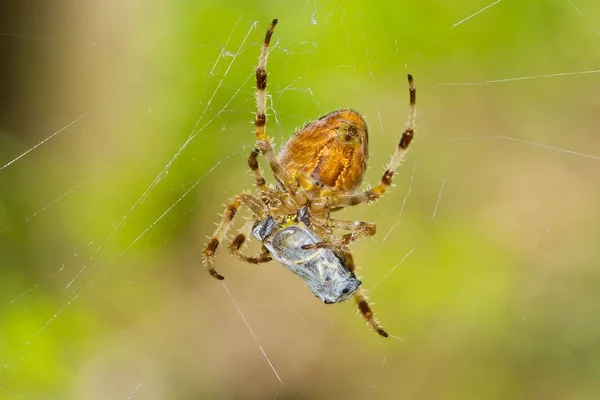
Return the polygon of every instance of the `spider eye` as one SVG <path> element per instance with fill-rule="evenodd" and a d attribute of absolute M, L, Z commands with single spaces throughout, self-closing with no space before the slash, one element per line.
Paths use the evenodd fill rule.
<path fill-rule="evenodd" d="M 345 294 L 349 293 L 350 290 L 348 288 L 344 288 L 341 292 L 341 294 Z"/>

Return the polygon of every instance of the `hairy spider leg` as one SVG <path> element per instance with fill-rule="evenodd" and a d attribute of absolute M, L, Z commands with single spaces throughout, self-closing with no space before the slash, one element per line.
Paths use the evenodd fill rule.
<path fill-rule="evenodd" d="M 239 230 L 237 234 L 231 243 L 229 248 L 231 253 L 237 258 L 242 261 L 252 264 L 258 264 L 268 262 L 272 260 L 270 253 L 267 248 L 263 244 L 262 249 L 260 254 L 253 256 L 247 256 L 243 254 L 240 250 L 244 244 L 254 223 L 252 220 L 245 223 L 243 227 Z"/>
<path fill-rule="evenodd" d="M 229 229 L 234 218 L 241 205 L 245 205 L 247 207 L 257 216 L 262 214 L 265 208 L 264 204 L 258 199 L 248 194 L 238 194 L 226 207 L 223 213 L 221 221 L 218 225 L 212 237 L 205 248 L 203 253 L 204 261 L 211 275 L 218 280 L 223 280 L 224 276 L 220 275 L 213 267 L 213 258 L 221 242 Z"/>
<path fill-rule="evenodd" d="M 266 181 L 260 170 L 257 158 L 260 152 L 258 149 L 254 149 L 250 154 L 248 160 L 248 165 L 255 177 L 255 182 L 258 189 L 262 192 L 266 192 L 267 190 Z"/>
<path fill-rule="evenodd" d="M 288 174 L 279 163 L 275 154 L 269 137 L 266 132 L 266 100 L 267 94 L 266 90 L 267 84 L 267 74 L 266 69 L 268 54 L 268 49 L 273 32 L 278 20 L 274 19 L 267 31 L 256 72 L 257 92 L 257 111 L 255 121 L 256 144 L 265 157 L 276 178 L 284 187 L 288 193 L 292 193 L 293 183 Z"/>
<path fill-rule="evenodd" d="M 402 162 L 405 154 L 414 136 L 416 125 L 416 92 L 412 75 L 408 74 L 408 78 L 410 103 L 406 128 L 403 132 L 400 140 L 391 159 L 384 172 L 378 185 L 372 188 L 357 194 L 353 194 L 334 197 L 328 201 L 327 199 L 317 202 L 313 202 L 313 207 L 318 208 L 326 208 L 338 210 L 345 207 L 374 201 L 382 197 L 392 182 L 393 177 L 396 170 Z"/>
<path fill-rule="evenodd" d="M 366 297 L 362 291 L 360 286 L 353 295 L 355 301 L 357 305 L 360 312 L 363 316 L 367 322 L 377 333 L 383 337 L 388 337 L 388 333 L 382 328 L 378 321 L 375 317 L 367 301 Z M 339 255 L 343 257 L 345 264 L 351 272 L 355 272 L 356 267 L 355 266 L 352 254 L 348 249 L 341 250 Z"/>
<path fill-rule="evenodd" d="M 331 247 L 343 247 L 348 245 L 362 237 L 367 237 L 375 235 L 377 230 L 375 224 L 363 221 L 347 221 L 328 218 L 326 219 L 315 221 L 316 222 L 330 228 L 349 231 L 350 233 L 343 235 L 340 239 L 332 241 L 326 241 L 303 246 L 303 249 L 309 249 Z"/>

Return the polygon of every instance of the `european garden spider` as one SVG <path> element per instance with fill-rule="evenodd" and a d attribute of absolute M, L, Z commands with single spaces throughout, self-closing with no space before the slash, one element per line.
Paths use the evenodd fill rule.
<path fill-rule="evenodd" d="M 274 19 L 267 31 L 256 72 L 257 88 L 257 111 L 255 121 L 256 147 L 249 156 L 248 165 L 253 173 L 259 193 L 258 197 L 243 193 L 237 195 L 226 207 L 220 223 L 203 252 L 204 261 L 211 275 L 220 280 L 225 279 L 213 267 L 214 254 L 229 229 L 240 206 L 245 205 L 254 217 L 243 226 L 233 240 L 229 248 L 232 254 L 242 261 L 254 264 L 267 262 L 274 258 L 303 278 L 311 290 L 326 303 L 337 303 L 353 296 L 360 311 L 370 326 L 383 337 L 388 336 L 374 316 L 354 274 L 355 266 L 349 247 L 354 240 L 376 234 L 376 225 L 368 222 L 331 219 L 331 213 L 347 207 L 374 201 L 380 198 L 391 184 L 393 176 L 414 136 L 416 113 L 416 93 L 412 76 L 408 75 L 410 102 L 407 126 L 391 159 L 377 186 L 361 192 L 357 192 L 367 166 L 368 154 L 368 129 L 365 121 L 358 112 L 348 109 L 337 110 L 309 123 L 291 137 L 279 153 L 275 154 L 272 144 L 265 131 L 266 119 L 266 68 L 269 42 L 278 20 Z M 261 254 L 246 257 L 240 250 L 250 232 L 263 243 Z M 267 185 L 259 167 L 257 159 L 259 152 L 263 154 L 276 178 L 276 185 Z M 334 234 L 338 231 L 347 231 L 340 238 Z"/>

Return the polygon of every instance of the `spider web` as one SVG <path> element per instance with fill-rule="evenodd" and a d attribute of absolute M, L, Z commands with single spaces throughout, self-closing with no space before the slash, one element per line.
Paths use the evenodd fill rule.
<path fill-rule="evenodd" d="M 311 1 L 281 7 L 259 3 L 252 8 L 166 2 L 121 6 L 78 3 L 67 9 L 22 3 L 0 33 L 0 41 L 12 68 L 5 67 L 6 97 L 0 122 L 0 333 L 0 393 L 2 398 L 376 398 L 520 397 L 595 398 L 600 392 L 597 377 L 598 295 L 593 282 L 597 282 L 600 142 L 596 135 L 597 87 L 600 70 L 600 8 L 592 2 L 566 0 L 523 4 L 514 0 L 472 1 L 458 5 L 422 4 L 401 5 Z M 302 282 L 274 263 L 256 267 L 238 263 L 221 250 L 215 262 L 227 283 L 213 281 L 201 265 L 201 251 L 228 199 L 253 183 L 244 162 L 253 145 L 254 73 L 265 28 L 273 16 L 280 19 L 270 48 L 267 131 L 277 146 L 304 123 L 338 107 L 357 108 L 369 121 L 371 154 L 365 184 L 376 184 L 405 124 L 408 99 L 405 75 L 412 72 L 418 89 L 417 137 L 388 194 L 375 204 L 343 211 L 339 218 L 377 222 L 378 235 L 352 245 L 360 275 L 380 322 L 393 337 L 384 341 L 364 326 L 351 303 L 325 307 L 312 297 Z"/>

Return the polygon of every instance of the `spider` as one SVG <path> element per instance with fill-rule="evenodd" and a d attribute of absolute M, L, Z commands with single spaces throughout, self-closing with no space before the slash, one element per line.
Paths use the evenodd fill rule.
<path fill-rule="evenodd" d="M 326 303 L 341 302 L 352 296 L 356 302 L 359 310 L 370 326 L 383 337 L 388 336 L 375 317 L 360 287 L 361 282 L 355 276 L 355 266 L 349 246 L 354 240 L 376 234 L 376 225 L 368 222 L 333 219 L 330 214 L 346 207 L 373 202 L 381 197 L 392 183 L 392 178 L 413 138 L 416 118 L 416 93 L 412 76 L 408 75 L 410 103 L 407 124 L 393 155 L 382 176 L 378 185 L 363 191 L 357 191 L 367 167 L 368 155 L 368 127 L 362 116 L 352 109 L 339 109 L 309 123 L 293 134 L 277 155 L 266 132 L 266 94 L 267 78 L 266 67 L 270 40 L 278 20 L 274 19 L 267 31 L 256 71 L 257 93 L 257 110 L 255 121 L 256 148 L 249 154 L 248 165 L 254 176 L 259 195 L 240 193 L 227 205 L 216 230 L 203 251 L 204 262 L 213 277 L 220 280 L 225 278 L 214 269 L 214 255 L 230 227 L 239 208 L 245 205 L 253 216 L 238 232 L 229 246 L 231 253 L 242 261 L 253 264 L 269 262 L 274 258 L 300 276 L 316 295 Z M 248 256 L 240 251 L 250 233 L 262 242 L 262 251 L 258 255 Z M 268 186 L 257 162 L 261 152 L 275 176 L 276 183 Z M 340 232 L 347 232 L 339 237 L 335 234 Z"/>

